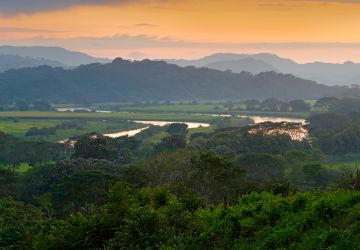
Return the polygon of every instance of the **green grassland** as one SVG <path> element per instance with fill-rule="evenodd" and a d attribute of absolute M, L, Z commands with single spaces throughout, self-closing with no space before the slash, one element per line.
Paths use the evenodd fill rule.
<path fill-rule="evenodd" d="M 37 127 L 41 128 L 48 127 L 53 127 L 61 123 L 61 121 L 49 121 L 45 120 L 41 121 L 32 121 L 34 120 L 28 121 L 22 121 L 16 120 L 18 121 L 0 121 L 0 131 L 6 133 L 14 135 L 14 136 L 23 137 L 28 130 L 33 127 Z"/>
<path fill-rule="evenodd" d="M 25 138 L 31 140 L 35 140 L 44 139 L 48 141 L 57 141 L 92 132 L 105 133 L 110 133 L 123 131 L 141 128 L 146 126 L 144 125 L 126 121 L 112 121 L 94 120 L 88 121 L 83 124 L 81 129 L 58 129 L 55 135 L 45 136 L 36 136 L 26 137 L 25 135 L 27 131 L 31 128 L 35 127 L 40 128 L 44 128 L 53 127 L 62 123 L 67 120 L 32 120 L 22 119 L 15 122 L 11 121 L 0 121 L 0 131 L 21 138 Z"/>
<path fill-rule="evenodd" d="M 309 118 L 310 112 L 276 112 L 254 111 L 244 111 L 240 109 L 245 107 L 242 105 L 237 105 L 234 109 L 230 110 L 220 103 L 219 105 L 213 104 L 181 104 L 177 105 L 160 105 L 150 106 L 146 105 L 138 106 L 140 105 L 132 106 L 127 105 L 123 106 L 117 106 L 116 110 L 124 112 L 132 112 L 149 114 L 160 113 L 172 113 L 195 114 L 208 114 L 231 115 L 251 115 L 258 116 L 256 115 L 265 116 L 279 117 L 300 118 L 304 119 Z"/>
<path fill-rule="evenodd" d="M 210 122 L 215 120 L 218 118 L 211 115 L 179 114 L 167 114 L 133 113 L 108 113 L 86 112 L 83 113 L 79 112 L 31 112 L 0 112 L 0 118 L 7 119 L 112 119 L 135 120 L 143 120 L 166 121 L 171 121 L 204 122 Z"/>
<path fill-rule="evenodd" d="M 146 126 L 145 125 L 124 121 L 113 122 L 105 121 L 88 121 L 81 130 L 75 129 L 58 130 L 56 134 L 57 135 L 52 135 L 47 137 L 46 140 L 51 141 L 57 141 L 66 139 L 82 135 L 87 133 L 96 132 L 102 134 L 107 133 L 111 133 L 130 130 L 141 128 Z M 39 137 L 35 137 L 32 139 L 39 139 Z"/>
<path fill-rule="evenodd" d="M 14 136 L 31 140 L 37 140 L 58 141 L 91 132 L 106 133 L 110 133 L 131 130 L 144 127 L 147 125 L 131 122 L 131 120 L 144 120 L 167 121 L 190 122 L 213 122 L 216 120 L 221 118 L 208 115 L 180 114 L 144 114 L 120 113 L 72 112 L 0 112 L 0 131 Z M 33 127 L 42 128 L 50 128 L 70 120 L 78 120 L 87 121 L 83 124 L 81 129 L 72 128 L 70 129 L 58 129 L 55 135 L 43 136 L 36 136 L 26 137 L 25 135 L 28 130 Z M 201 128 L 192 130 L 191 133 L 204 130 L 208 131 L 208 128 Z M 156 136 L 156 138 L 151 138 L 151 141 L 157 141 L 161 140 L 162 136 Z"/>
<path fill-rule="evenodd" d="M 188 134 L 188 138 L 190 138 L 191 135 L 197 133 L 210 133 L 214 131 L 214 126 L 209 126 L 211 127 L 202 127 L 190 129 Z"/>
<path fill-rule="evenodd" d="M 145 106 L 147 105 L 141 106 L 121 106 L 120 105 L 119 110 L 125 111 L 140 112 L 189 112 L 193 113 L 197 112 L 201 113 L 205 112 L 209 112 L 209 113 L 217 111 L 218 112 L 222 112 L 226 111 L 226 110 L 223 105 L 205 104 L 185 104 L 183 105 L 163 105 Z"/>

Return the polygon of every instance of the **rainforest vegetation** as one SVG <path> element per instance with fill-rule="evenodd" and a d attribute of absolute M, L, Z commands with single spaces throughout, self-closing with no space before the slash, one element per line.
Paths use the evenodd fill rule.
<path fill-rule="evenodd" d="M 0 245 L 2 249 L 358 249 L 360 241 L 360 173 L 356 163 L 360 153 L 359 113 L 353 112 L 353 103 L 347 99 L 321 99 L 314 105 L 323 112 L 311 116 L 306 125 L 293 123 L 262 123 L 248 126 L 229 124 L 205 130 L 193 130 L 183 123 L 174 123 L 163 127 L 153 126 L 132 137 L 111 138 L 95 132 L 89 133 L 85 130 L 75 138 L 75 145 L 40 139 L 57 130 L 77 129 L 85 126 L 85 122 L 75 121 L 52 124 L 48 129 L 31 129 L 23 136 L 0 133 L 0 219 Z M 303 129 L 310 132 L 302 138 L 293 137 Z"/>

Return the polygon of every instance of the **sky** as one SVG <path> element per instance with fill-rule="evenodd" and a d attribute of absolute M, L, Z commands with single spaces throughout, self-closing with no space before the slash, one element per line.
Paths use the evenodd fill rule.
<path fill-rule="evenodd" d="M 360 0 L 204 0 L 58 0 L 0 0 L 0 45 L 29 46 L 59 46 L 72 50 L 81 51 L 98 57 L 142 59 L 177 58 L 192 59 L 220 52 L 245 53 L 258 53 L 265 52 L 291 58 L 299 62 L 323 61 L 328 62 L 360 61 Z"/>

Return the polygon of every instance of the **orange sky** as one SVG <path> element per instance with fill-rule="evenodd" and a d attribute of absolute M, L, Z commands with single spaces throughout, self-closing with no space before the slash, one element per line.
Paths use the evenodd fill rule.
<path fill-rule="evenodd" d="M 216 52 L 236 52 L 243 53 L 269 52 L 290 57 L 300 62 L 317 60 L 322 61 L 342 61 L 347 60 L 360 61 L 360 1 L 352 0 L 321 0 L 254 0 L 250 1 L 238 0 L 202 0 L 158 1 L 154 0 L 132 1 L 114 1 L 106 5 L 76 5 L 65 8 L 57 7 L 53 9 L 30 11 L 26 13 L 4 13 L 0 17 L 0 44 L 21 45 L 54 45 L 82 51 L 98 56 L 117 57 L 182 58 L 194 58 Z M 0 0 L 0 12 L 2 11 Z"/>

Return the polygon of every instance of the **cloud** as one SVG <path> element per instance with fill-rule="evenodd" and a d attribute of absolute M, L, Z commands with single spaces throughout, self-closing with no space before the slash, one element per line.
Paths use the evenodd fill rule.
<path fill-rule="evenodd" d="M 303 3 L 307 3 L 305 2 L 310 3 L 342 3 L 355 4 L 359 4 L 360 2 L 360 0 L 291 0 L 291 2 L 299 4 L 302 2 Z"/>
<path fill-rule="evenodd" d="M 116 27 L 123 29 L 131 29 L 135 28 L 146 29 L 160 27 L 159 25 L 148 23 L 135 23 L 137 24 L 127 25 L 119 25 Z"/>
<path fill-rule="evenodd" d="M 52 30 L 38 29 L 27 28 L 19 27 L 0 27 L 0 33 L 53 33 L 66 32 L 64 31 L 56 31 Z"/>
<path fill-rule="evenodd" d="M 135 24 L 134 27 L 145 27 L 143 28 L 150 27 L 158 27 L 160 26 L 149 23 L 137 23 L 139 24 Z"/>
<path fill-rule="evenodd" d="M 129 4 L 139 2 L 146 2 L 150 0 L 0 0 L 0 13 L 10 16 L 14 15 L 23 14 L 29 14 L 39 12 L 55 10 L 61 9 L 68 8 L 81 5 L 100 5 L 123 4 Z M 277 5 L 279 7 L 286 6 L 294 4 L 297 6 L 302 2 L 307 2 L 332 3 L 360 3 L 360 0 L 280 0 L 281 4 L 274 4 L 272 0 L 259 0 L 261 6 L 273 6 Z M 166 2 L 173 1 L 175 0 L 155 0 L 161 2 Z"/>
<path fill-rule="evenodd" d="M 341 3 L 360 3 L 360 0 L 301 0 L 304 1 L 319 2 L 323 2 L 327 3 L 325 2 L 332 3 L 330 2 Z M 296 0 L 292 0 L 294 1 Z"/>
<path fill-rule="evenodd" d="M 125 4 L 129 3 L 138 2 L 142 0 L 85 0 L 0 0 L 0 12 L 5 15 L 9 15 L 26 14 L 45 11 L 61 9 L 82 5 L 97 5 L 118 4 Z"/>
<path fill-rule="evenodd" d="M 348 4 L 360 4 L 360 0 L 281 0 L 277 1 L 263 0 L 259 0 L 258 6 L 262 8 L 274 10 L 286 10 L 290 9 L 299 8 L 306 6 L 309 4 L 318 4 L 320 5 L 337 3 Z"/>
<path fill-rule="evenodd" d="M 273 43 L 224 43 L 202 42 L 190 41 L 174 39 L 170 37 L 162 37 L 143 35 L 132 36 L 127 34 L 105 37 L 86 37 L 64 38 L 50 38 L 39 36 L 32 38 L 17 40 L 10 40 L 0 39 L 0 44 L 6 45 L 23 46 L 58 46 L 70 49 L 98 49 L 103 50 L 126 49 L 134 50 L 159 48 L 164 49 L 189 48 L 200 49 L 204 48 L 225 49 L 301 49 L 307 48 L 320 49 L 328 48 L 339 49 L 348 49 L 352 48 L 360 49 L 360 43 L 352 43 L 330 42 L 325 43 L 303 42 Z"/>
<path fill-rule="evenodd" d="M 143 53 L 138 51 L 134 51 L 128 54 L 129 59 L 130 58 L 135 59 L 142 59 L 147 57 L 146 54 Z"/>

